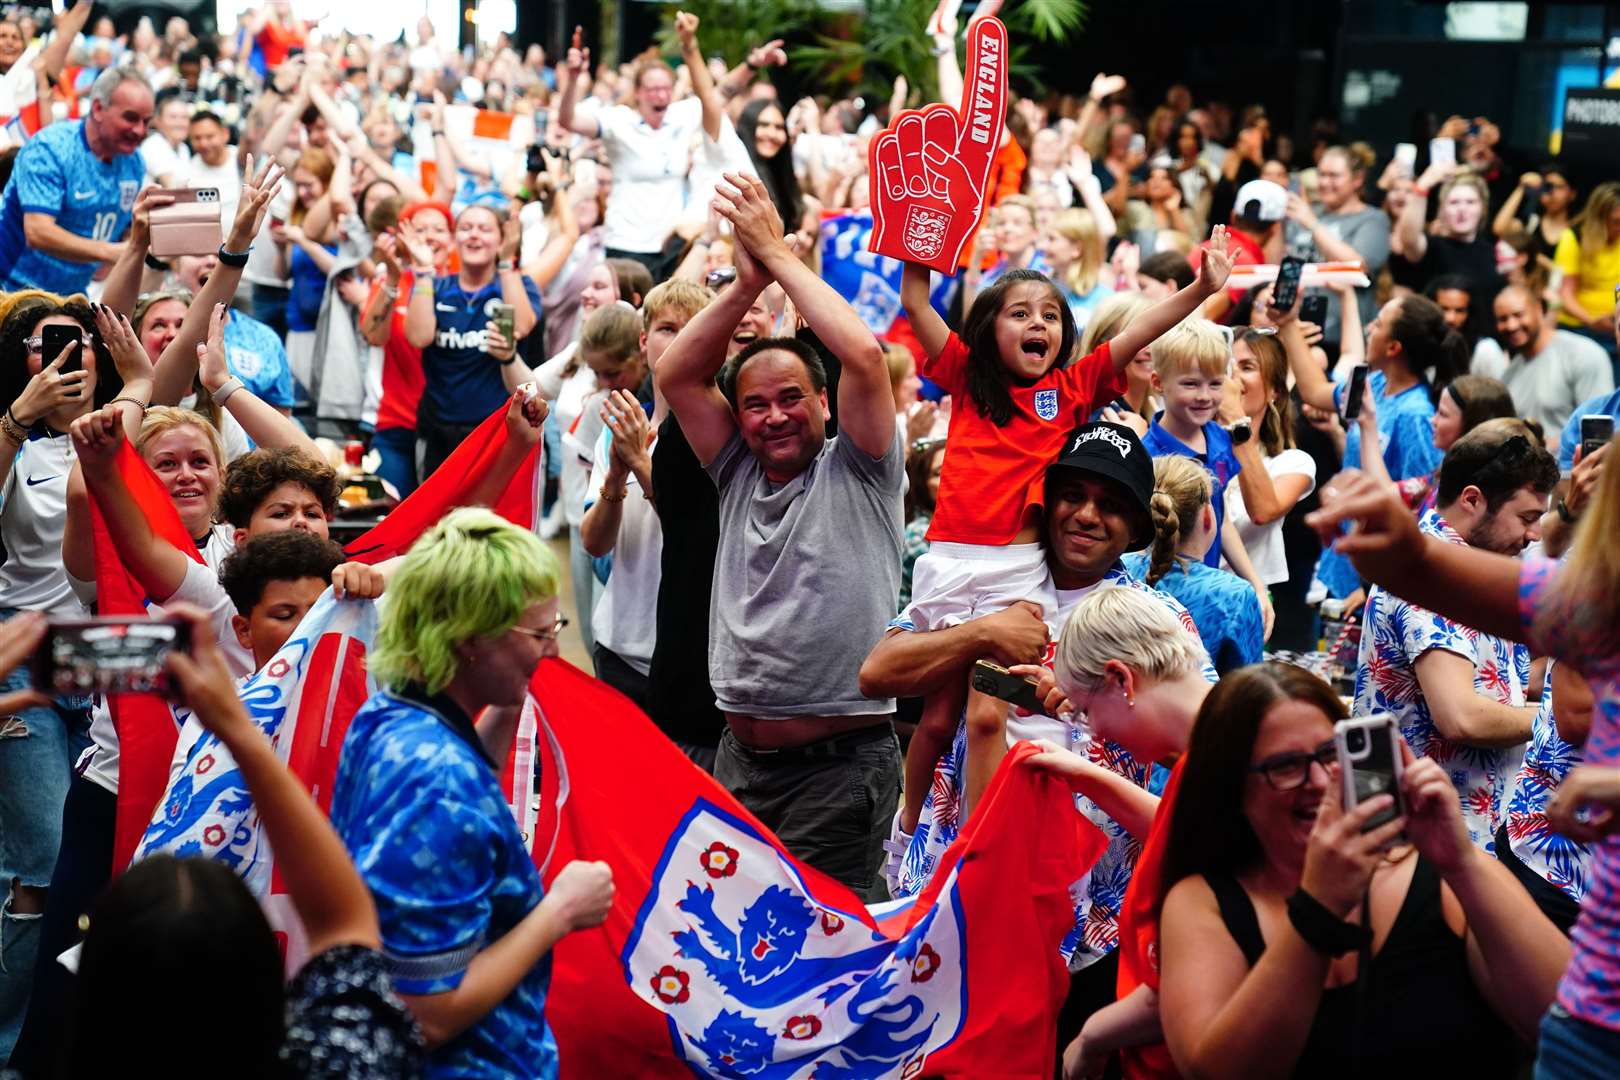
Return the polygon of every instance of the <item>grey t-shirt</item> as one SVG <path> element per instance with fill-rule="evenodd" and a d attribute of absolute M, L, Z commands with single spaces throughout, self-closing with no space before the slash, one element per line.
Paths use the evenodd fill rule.
<path fill-rule="evenodd" d="M 1550 437 L 1557 439 L 1576 406 L 1593 398 L 1608 394 L 1614 389 L 1612 368 L 1607 353 L 1593 341 L 1565 330 L 1556 330 L 1548 345 L 1532 359 L 1516 353 L 1504 362 L 1475 358 L 1473 373 L 1500 379 L 1508 387 L 1519 415 L 1538 420 Z"/>
<path fill-rule="evenodd" d="M 903 434 L 898 431 L 884 458 L 872 460 L 847 437 L 833 437 L 800 475 L 781 487 L 767 480 L 759 463 L 736 433 L 706 469 L 719 490 L 719 539 L 711 597 L 709 670 L 719 709 L 766 720 L 810 716 L 876 715 L 894 712 L 895 700 L 863 698 L 858 686 L 859 667 L 883 633 L 897 606 L 902 548 Z"/>
<path fill-rule="evenodd" d="M 1345 214 L 1320 212 L 1318 219 L 1323 229 L 1355 249 L 1363 261 L 1368 279 L 1375 281 L 1389 258 L 1391 226 L 1387 215 L 1381 209 L 1365 206 L 1359 210 Z M 1326 257 L 1317 247 L 1311 235 L 1293 225 L 1290 236 L 1299 242 L 1290 245 L 1296 254 L 1312 262 L 1326 261 Z M 1341 328 L 1338 295 L 1329 292 L 1329 302 L 1324 327 L 1324 339 L 1329 342 L 1338 342 Z M 1377 310 L 1375 288 L 1370 287 L 1357 290 L 1358 307 L 1363 327 L 1370 323 Z"/>

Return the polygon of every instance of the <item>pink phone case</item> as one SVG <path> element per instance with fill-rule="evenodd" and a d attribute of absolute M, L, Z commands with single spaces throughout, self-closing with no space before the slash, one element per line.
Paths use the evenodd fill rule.
<path fill-rule="evenodd" d="M 161 193 L 174 196 L 175 201 L 171 204 L 153 209 L 150 214 L 151 252 L 156 258 L 170 258 L 183 255 L 203 255 L 215 252 L 222 241 L 220 196 L 218 188 L 159 189 Z"/>

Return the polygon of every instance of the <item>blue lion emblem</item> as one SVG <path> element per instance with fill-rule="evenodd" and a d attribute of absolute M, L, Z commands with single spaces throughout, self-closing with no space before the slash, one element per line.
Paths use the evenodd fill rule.
<path fill-rule="evenodd" d="M 1044 389 L 1035 391 L 1034 400 L 1034 408 L 1037 416 L 1044 421 L 1051 421 L 1057 417 L 1059 409 L 1059 398 L 1057 389 Z"/>

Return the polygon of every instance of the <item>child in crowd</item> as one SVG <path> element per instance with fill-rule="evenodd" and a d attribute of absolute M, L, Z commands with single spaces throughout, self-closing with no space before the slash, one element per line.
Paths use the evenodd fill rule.
<path fill-rule="evenodd" d="M 1240 421 L 1230 433 L 1216 419 L 1233 360 L 1229 333 L 1209 320 L 1197 319 L 1180 324 L 1153 344 L 1153 391 L 1162 397 L 1163 409 L 1150 424 L 1142 442 L 1153 456 L 1178 455 L 1194 459 L 1210 476 L 1216 528 L 1206 551 L 1192 553 L 1210 567 L 1218 569 L 1223 552 L 1237 573 L 1255 587 L 1268 630 L 1272 613 L 1265 584 L 1259 581 L 1235 528 L 1225 521 L 1226 490 L 1241 468 L 1233 449 L 1234 440 L 1254 437 L 1250 426 Z"/>
<path fill-rule="evenodd" d="M 922 372 L 959 402 L 952 412 L 935 511 L 927 536 L 931 546 L 914 567 L 912 603 L 897 623 L 918 630 L 944 629 L 1028 600 L 1050 620 L 1058 610 L 1038 533 L 1044 497 L 1042 476 L 1073 428 L 1085 422 L 1096 407 L 1126 392 L 1124 368 L 1139 351 L 1197 309 L 1204 299 L 1220 290 L 1230 273 L 1224 228 L 1217 228 L 1197 281 L 1134 318 L 1113 340 L 1071 363 L 1076 337 L 1073 315 L 1061 289 L 1042 273 L 1011 269 L 976 297 L 958 337 L 929 304 L 930 276 L 926 267 L 908 263 L 902 277 L 902 303 L 928 358 Z M 963 688 L 930 697 L 907 753 L 904 802 L 894 824 L 901 835 L 913 830 L 935 763 L 953 739 Z M 968 723 L 997 723 L 1006 703 L 969 690 Z"/>
<path fill-rule="evenodd" d="M 1236 576 L 1204 564 L 1201 553 L 1211 545 L 1217 530 L 1210 475 L 1193 459 L 1177 454 L 1154 459 L 1155 485 L 1151 505 L 1155 536 L 1150 551 L 1128 555 L 1124 562 L 1132 576 L 1177 598 L 1189 611 L 1219 674 L 1261 661 L 1264 641 L 1263 618 L 1255 588 Z"/>

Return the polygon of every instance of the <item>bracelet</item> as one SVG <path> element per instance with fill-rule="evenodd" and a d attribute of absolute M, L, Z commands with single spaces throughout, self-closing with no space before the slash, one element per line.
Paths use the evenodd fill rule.
<path fill-rule="evenodd" d="M 149 268 L 158 271 L 166 272 L 170 270 L 170 264 L 156 258 L 152 254 L 148 253 L 144 257 L 144 264 Z"/>
<path fill-rule="evenodd" d="M 28 431 L 13 416 L 11 411 L 8 407 L 0 417 L 0 434 L 3 434 L 14 442 L 20 447 L 27 441 Z"/>
<path fill-rule="evenodd" d="M 430 129 L 430 133 L 432 137 L 443 137 L 447 134 L 444 129 Z"/>
<path fill-rule="evenodd" d="M 212 400 L 218 407 L 224 407 L 228 399 L 237 391 L 243 389 L 244 385 L 240 379 L 233 375 L 217 389 L 211 391 Z"/>
<path fill-rule="evenodd" d="M 496 358 L 497 362 L 500 366 L 507 366 L 516 362 L 517 357 L 515 351 L 513 355 L 505 359 Z"/>
<path fill-rule="evenodd" d="M 436 276 L 436 272 L 434 268 L 422 268 L 413 266 L 411 269 L 413 276 L 417 281 L 425 280 L 432 281 Z"/>
<path fill-rule="evenodd" d="M 240 269 L 247 265 L 251 248 L 251 244 L 248 251 L 238 252 L 229 252 L 222 242 L 216 253 L 219 263 L 228 267 Z"/>
<path fill-rule="evenodd" d="M 1414 185 L 1412 192 L 1422 198 L 1426 199 L 1429 194 L 1429 190 L 1430 189 Z"/>
<path fill-rule="evenodd" d="M 497 264 L 497 271 L 502 273 L 516 270 L 516 264 L 515 259 L 498 259 Z"/>
<path fill-rule="evenodd" d="M 600 497 L 602 501 L 612 503 L 623 502 L 627 496 L 628 492 L 627 486 L 623 488 L 615 495 L 609 495 L 606 484 L 603 484 L 599 490 Z"/>
<path fill-rule="evenodd" d="M 1299 888 L 1288 899 L 1286 903 L 1289 919 L 1298 935 L 1314 950 L 1328 956 L 1339 956 L 1370 944 L 1371 936 L 1369 928 L 1339 918 L 1303 889 Z"/>
<path fill-rule="evenodd" d="M 1574 525 L 1576 518 L 1570 510 L 1564 498 L 1559 498 L 1555 507 L 1555 511 L 1562 521 L 1567 525 Z"/>
<path fill-rule="evenodd" d="M 107 403 L 111 405 L 121 401 L 136 404 L 140 409 L 143 414 L 150 408 L 149 402 L 143 401 L 132 395 L 119 394 Z"/>

